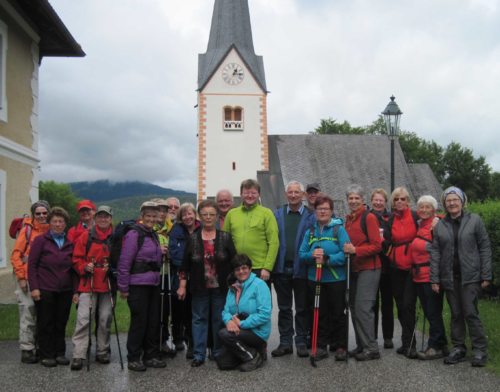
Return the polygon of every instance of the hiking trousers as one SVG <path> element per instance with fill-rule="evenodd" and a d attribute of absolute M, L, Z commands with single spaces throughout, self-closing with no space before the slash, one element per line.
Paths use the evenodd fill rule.
<path fill-rule="evenodd" d="M 20 349 L 24 351 L 31 351 L 36 349 L 36 311 L 35 304 L 31 296 L 31 291 L 28 289 L 26 293 L 20 288 L 18 280 L 16 278 L 16 285 L 15 294 L 18 302 L 19 312 L 19 339 Z"/>

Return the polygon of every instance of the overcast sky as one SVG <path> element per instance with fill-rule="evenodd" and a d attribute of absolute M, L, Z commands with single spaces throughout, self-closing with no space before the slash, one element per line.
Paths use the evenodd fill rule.
<path fill-rule="evenodd" d="M 384 108 L 393 93 L 402 111 L 401 127 L 445 146 L 454 140 L 472 149 L 476 156 L 483 155 L 494 170 L 500 171 L 500 152 L 497 144 L 500 127 L 500 0 L 249 0 L 255 51 L 263 56 L 268 90 L 268 125 L 270 134 L 298 134 L 313 131 L 322 118 L 332 118 L 359 126 L 370 124 Z M 86 58 L 44 58 L 40 72 L 40 148 L 42 178 L 65 182 L 102 179 L 146 181 L 180 190 L 195 191 L 197 138 L 196 119 L 197 55 L 206 51 L 214 0 L 49 0 L 53 7 L 87 54 Z"/>

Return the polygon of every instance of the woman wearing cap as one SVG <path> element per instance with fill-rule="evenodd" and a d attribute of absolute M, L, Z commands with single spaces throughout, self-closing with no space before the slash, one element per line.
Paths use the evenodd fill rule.
<path fill-rule="evenodd" d="M 451 312 L 451 339 L 453 347 L 448 356 L 444 359 L 445 364 L 455 364 L 463 360 L 466 354 L 465 337 L 465 325 L 467 324 L 472 347 L 473 358 L 471 362 L 472 366 L 480 367 L 485 366 L 487 359 L 487 338 L 479 316 L 477 304 L 481 288 L 486 288 L 492 281 L 491 250 L 488 234 L 480 217 L 476 214 L 470 213 L 464 210 L 467 202 L 466 196 L 462 190 L 456 187 L 449 187 L 443 193 L 441 201 L 446 211 L 446 216 L 434 227 L 434 236 L 431 248 L 431 262 L 430 281 L 434 292 L 445 292 Z"/>
<path fill-rule="evenodd" d="M 37 311 L 37 329 L 39 352 L 42 365 L 48 367 L 53 367 L 58 365 L 68 365 L 69 361 L 66 357 L 65 331 L 71 307 L 73 295 L 76 290 L 77 278 L 72 266 L 73 243 L 66 238 L 65 232 L 69 219 L 68 213 L 60 207 L 53 207 L 47 217 L 49 225 L 49 230 L 35 239 L 32 244 L 28 262 L 28 279 L 32 297 L 35 302 Z"/>
<path fill-rule="evenodd" d="M 343 248 L 345 253 L 351 255 L 351 288 L 350 295 L 352 299 L 351 304 L 357 348 L 353 352 L 356 360 L 361 361 L 379 359 L 380 355 L 374 329 L 374 322 L 375 318 L 374 307 L 378 289 L 381 272 L 381 262 L 378 254 L 382 248 L 382 244 L 377 217 L 366 209 L 364 202 L 364 190 L 358 185 L 350 185 L 346 191 L 347 201 L 350 211 L 346 218 L 345 228 L 352 243 L 346 243 Z"/>
<path fill-rule="evenodd" d="M 201 219 L 202 229 L 192 234 L 189 239 L 186 246 L 183 263 L 181 267 L 180 284 L 177 294 L 180 300 L 184 299 L 186 295 L 187 276 L 190 276 L 190 291 L 192 295 L 192 322 L 193 350 L 194 358 L 190 366 L 197 367 L 204 363 L 207 346 L 208 331 L 210 324 L 213 337 L 213 356 L 217 357 L 221 348 L 218 332 L 223 326 L 221 316 L 227 293 L 227 278 L 231 270 L 230 262 L 236 253 L 232 239 L 230 234 L 216 229 L 217 215 L 217 204 L 211 200 L 203 200 L 198 207 L 198 212 Z"/>
<path fill-rule="evenodd" d="M 23 219 L 23 226 L 16 240 L 11 256 L 11 262 L 16 279 L 16 288 L 15 292 L 19 306 L 19 338 L 20 348 L 22 352 L 21 359 L 22 363 L 35 363 L 38 361 L 35 344 L 36 340 L 36 316 L 35 305 L 30 294 L 27 277 L 28 273 L 28 263 L 27 263 L 31 245 L 38 236 L 45 233 L 49 228 L 47 221 L 47 217 L 50 207 L 46 201 L 41 200 L 31 205 L 31 217 Z"/>
<path fill-rule="evenodd" d="M 89 200 L 81 200 L 77 205 L 76 209 L 79 215 L 79 221 L 77 225 L 69 229 L 68 234 L 68 238 L 71 242 L 75 243 L 79 236 L 84 232 L 89 230 L 92 226 L 94 222 L 94 217 L 96 209 L 96 205 Z"/>
<path fill-rule="evenodd" d="M 232 262 L 233 273 L 229 275 L 228 280 L 229 289 L 222 316 L 225 327 L 219 331 L 219 336 L 222 342 L 223 349 L 220 355 L 216 358 L 220 370 L 229 370 L 238 367 L 242 371 L 252 371 L 262 366 L 264 359 L 262 352 L 266 349 L 266 343 L 271 331 L 271 314 L 272 310 L 271 295 L 266 283 L 251 272 L 252 268 L 252 262 L 248 256 L 242 254 L 234 256 Z"/>
<path fill-rule="evenodd" d="M 121 297 L 127 300 L 131 316 L 127 342 L 128 360 L 128 369 L 134 371 L 145 371 L 147 367 L 158 368 L 163 368 L 167 365 L 160 357 L 158 342 L 160 327 L 159 309 L 160 305 L 160 272 L 162 261 L 162 250 L 157 236 L 153 229 L 158 217 L 158 208 L 155 202 L 146 202 L 141 205 L 140 221 L 125 234 L 118 264 L 118 271 L 117 284 Z"/>
<path fill-rule="evenodd" d="M 172 291 L 175 292 L 179 289 L 179 278 L 178 274 L 184 259 L 185 246 L 190 236 L 202 226 L 196 218 L 196 209 L 192 203 L 183 203 L 179 209 L 177 219 L 170 233 L 169 240 L 169 252 L 171 263 L 172 285 Z M 192 322 L 191 295 L 188 291 L 183 302 L 176 296 L 172 296 L 173 324 L 173 337 L 176 350 L 180 351 L 184 350 L 184 341 L 188 343 L 187 359 L 193 359 L 191 326 Z"/>
<path fill-rule="evenodd" d="M 412 359 L 417 358 L 415 337 L 414 336 L 416 304 L 416 293 L 412 278 L 411 271 L 412 263 L 410 249 L 410 245 L 416 236 L 418 226 L 417 222 L 418 218 L 415 212 L 410 209 L 410 197 L 406 188 L 402 187 L 396 187 L 392 193 L 390 203 L 393 210 L 388 222 L 389 228 L 384 234 L 389 245 L 389 249 L 388 254 L 391 261 L 391 279 L 393 294 L 396 304 L 398 314 L 398 318 L 402 329 L 402 346 L 397 349 L 397 353 L 404 355 Z"/>
<path fill-rule="evenodd" d="M 346 272 L 345 266 L 344 245 L 350 240 L 342 224 L 342 219 L 333 218 L 333 200 L 327 195 L 321 193 L 317 195 L 314 205 L 316 218 L 316 224 L 306 231 L 299 252 L 300 263 L 307 266 L 308 282 L 308 302 L 313 309 L 316 286 L 316 272 L 319 264 L 322 270 L 321 275 L 321 293 L 319 307 L 318 340 L 318 346 L 315 360 L 320 360 L 328 357 L 327 344 L 334 343 L 337 348 L 335 355 L 337 360 L 346 360 L 346 334 L 347 322 L 344 311 L 345 307 Z M 334 342 L 329 342 L 332 336 L 336 337 Z M 336 329 L 332 331 L 334 325 Z"/>
<path fill-rule="evenodd" d="M 110 250 L 109 246 L 112 233 L 112 209 L 108 206 L 99 206 L 95 216 L 95 224 L 90 231 L 82 233 L 76 242 L 73 257 L 73 265 L 80 278 L 78 290 L 79 294 L 76 325 L 72 340 L 74 348 L 71 370 L 80 370 L 83 366 L 83 361 L 86 357 L 89 342 L 88 337 L 89 323 L 95 316 L 95 310 L 99 309 L 97 320 L 96 355 L 96 361 L 102 364 L 107 364 L 111 361 L 109 356 L 110 338 L 110 329 L 112 320 L 111 295 L 111 283 L 108 275 Z M 91 307 L 93 315 L 88 315 Z"/>
<path fill-rule="evenodd" d="M 442 315 L 443 293 L 437 293 L 432 290 L 430 282 L 430 256 L 429 249 L 432 242 L 433 234 L 433 229 L 439 220 L 435 214 L 438 206 L 435 198 L 429 195 L 425 195 L 420 197 L 417 203 L 417 213 L 419 217 L 419 225 L 416 238 L 413 240 L 410 248 L 412 261 L 412 274 L 418 296 L 423 309 L 425 318 L 429 321 L 429 338 L 426 350 L 417 353 L 419 359 L 426 360 L 431 360 L 441 358 L 447 353 L 447 343 Z"/>

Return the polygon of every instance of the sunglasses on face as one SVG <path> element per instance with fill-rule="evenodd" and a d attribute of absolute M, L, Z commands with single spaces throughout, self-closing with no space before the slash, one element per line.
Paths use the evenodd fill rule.
<path fill-rule="evenodd" d="M 44 215 L 44 216 L 48 215 L 48 212 L 37 212 L 36 211 L 35 216 L 40 216 Z"/>
<path fill-rule="evenodd" d="M 406 197 L 400 197 L 398 198 L 394 198 L 394 200 L 395 202 L 400 201 L 406 201 Z"/>

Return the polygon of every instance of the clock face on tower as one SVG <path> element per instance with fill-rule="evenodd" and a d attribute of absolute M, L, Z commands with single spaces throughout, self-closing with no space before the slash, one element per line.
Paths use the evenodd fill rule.
<path fill-rule="evenodd" d="M 224 81 L 230 85 L 236 85 L 242 82 L 244 77 L 244 72 L 242 66 L 236 63 L 229 63 L 223 68 L 222 73 L 222 77 Z"/>

